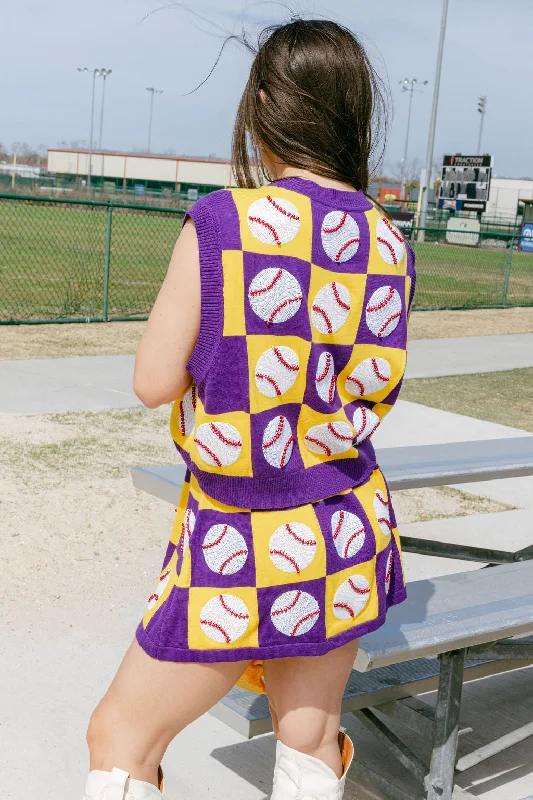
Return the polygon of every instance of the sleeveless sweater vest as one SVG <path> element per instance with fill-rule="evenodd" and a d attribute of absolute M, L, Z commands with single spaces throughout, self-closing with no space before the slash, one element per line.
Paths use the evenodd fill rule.
<path fill-rule="evenodd" d="M 398 396 L 406 364 L 407 319 L 415 289 L 414 254 L 395 226 L 361 193 L 326 189 L 303 179 L 289 178 L 255 190 L 237 189 L 216 191 L 199 200 L 188 212 L 195 224 L 199 246 L 201 282 L 201 321 L 198 339 L 187 367 L 194 381 L 181 401 L 174 402 L 170 428 L 177 448 L 204 493 L 227 506 L 250 509 L 281 509 L 318 501 L 366 482 L 377 463 L 370 438 Z"/>

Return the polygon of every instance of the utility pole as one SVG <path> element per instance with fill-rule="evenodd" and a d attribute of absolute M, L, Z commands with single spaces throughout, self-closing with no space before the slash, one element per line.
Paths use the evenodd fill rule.
<path fill-rule="evenodd" d="M 408 151 L 412 107 L 413 93 L 418 82 L 416 78 L 409 80 L 407 78 L 399 82 L 402 86 L 402 91 L 410 93 L 408 109 L 407 126 L 404 153 L 402 164 L 402 174 L 400 200 L 404 200 L 404 196 L 406 181 L 406 175 Z M 420 85 L 427 85 L 428 81 L 426 80 Z"/>
<path fill-rule="evenodd" d="M 481 115 L 479 132 L 477 148 L 477 155 L 481 155 L 481 145 L 483 129 L 486 110 L 487 96 L 480 96 L 478 99 L 478 111 Z"/>
<path fill-rule="evenodd" d="M 91 185 L 92 165 L 93 140 L 94 118 L 95 90 L 95 83 L 96 77 L 101 74 L 99 69 L 94 69 L 93 72 L 92 84 L 91 107 L 90 137 L 89 143 L 88 170 L 87 184 L 90 189 Z M 89 72 L 88 67 L 80 68 L 78 66 L 78 72 L 83 73 Z"/>
<path fill-rule="evenodd" d="M 426 185 L 425 191 L 420 186 L 420 191 L 423 191 L 421 207 L 420 226 L 423 230 L 426 227 L 430 185 L 431 181 L 432 167 L 438 106 L 440 84 L 447 19 L 449 0 L 443 0 L 441 24 L 434 90 L 433 100 L 427 148 L 425 181 Z M 424 241 L 424 230 L 419 232 L 418 241 Z"/>
<path fill-rule="evenodd" d="M 102 151 L 102 134 L 103 130 L 104 108 L 105 97 L 106 77 L 112 73 L 111 69 L 102 68 L 99 72 L 103 79 L 103 84 L 101 102 L 100 118 L 99 139 L 99 150 Z"/>
<path fill-rule="evenodd" d="M 151 93 L 150 102 L 149 118 L 148 135 L 148 141 L 147 152 L 150 153 L 151 145 L 151 141 L 152 119 L 153 113 L 154 95 L 163 93 L 163 90 L 159 90 L 153 87 L 146 87 L 146 90 Z"/>

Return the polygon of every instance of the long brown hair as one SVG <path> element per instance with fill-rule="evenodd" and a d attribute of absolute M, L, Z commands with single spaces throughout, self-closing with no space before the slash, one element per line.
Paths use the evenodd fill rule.
<path fill-rule="evenodd" d="M 274 157 L 291 166 L 346 183 L 366 193 L 368 189 L 370 159 L 378 153 L 377 163 L 383 153 L 387 121 L 387 110 L 383 83 L 373 68 L 361 43 L 351 31 L 331 21 L 296 19 L 287 24 L 266 28 L 259 36 L 259 46 L 238 108 L 233 135 L 232 159 L 238 187 L 253 188 L 259 179 L 272 180 L 261 161 L 261 146 L 265 146 Z M 260 89 L 266 94 L 265 102 L 261 97 Z"/>

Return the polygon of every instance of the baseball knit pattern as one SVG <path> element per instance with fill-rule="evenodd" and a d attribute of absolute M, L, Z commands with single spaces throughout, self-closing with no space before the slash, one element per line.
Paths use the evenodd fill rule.
<path fill-rule="evenodd" d="M 257 190 L 232 189 L 215 192 L 198 201 L 187 213 L 195 223 L 199 245 L 202 289 L 200 335 L 187 367 L 195 382 L 183 400 L 174 404 L 170 428 L 177 448 L 204 492 L 221 502 L 241 508 L 272 509 L 313 502 L 365 482 L 377 463 L 370 438 L 396 400 L 405 370 L 407 319 L 415 287 L 414 255 L 396 227 L 377 210 L 361 192 L 337 192 L 300 179 L 287 179 Z"/>

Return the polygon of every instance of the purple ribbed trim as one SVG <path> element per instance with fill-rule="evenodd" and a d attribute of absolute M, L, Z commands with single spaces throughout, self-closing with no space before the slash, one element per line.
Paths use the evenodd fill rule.
<path fill-rule="evenodd" d="M 370 210 L 373 206 L 366 196 L 363 191 L 345 191 L 323 187 L 313 181 L 304 179 L 299 177 L 289 177 L 274 182 L 270 185 L 277 186 L 303 194 L 318 202 L 322 202 L 325 204 L 335 206 L 343 210 L 365 211 Z"/>
<path fill-rule="evenodd" d="M 136 636 L 138 643 L 148 655 L 161 661 L 190 662 L 204 663 L 209 662 L 233 662 L 243 660 L 265 660 L 296 656 L 316 656 L 323 655 L 347 643 L 363 636 L 381 627 L 386 622 L 386 612 L 380 616 L 321 642 L 298 643 L 297 641 L 282 645 L 277 645 L 240 648 L 229 650 L 198 650 L 170 647 L 158 647 L 159 636 L 155 636 L 155 641 L 140 624 L 137 629 Z M 405 587 L 401 587 L 393 596 L 387 599 L 387 609 L 404 601 L 407 596 Z"/>
<path fill-rule="evenodd" d="M 216 199 L 214 195 L 208 195 L 190 208 L 184 221 L 190 216 L 195 225 L 198 240 L 200 261 L 201 293 L 201 318 L 199 334 L 196 344 L 187 364 L 187 370 L 197 384 L 205 377 L 214 358 L 223 330 L 223 301 L 222 252 L 218 218 L 210 211 L 210 206 Z"/>
<path fill-rule="evenodd" d="M 291 508 L 318 501 L 326 496 L 332 496 L 367 482 L 371 474 L 377 465 L 374 449 L 370 441 L 358 448 L 359 459 L 340 459 L 269 478 L 222 475 L 203 471 L 192 460 L 189 454 L 176 444 L 178 450 L 190 471 L 194 474 L 202 491 L 210 497 L 226 505 L 244 509 L 269 510 Z"/>

